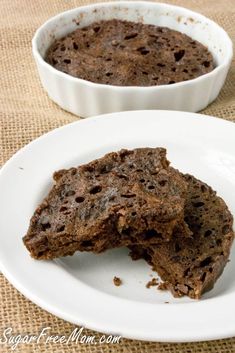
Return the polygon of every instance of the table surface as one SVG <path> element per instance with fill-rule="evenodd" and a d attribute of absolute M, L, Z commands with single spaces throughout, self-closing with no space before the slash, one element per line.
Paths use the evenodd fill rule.
<path fill-rule="evenodd" d="M 0 80 L 1 84 L 0 97 L 0 165 L 4 164 L 17 150 L 37 137 L 50 130 L 78 119 L 78 117 L 64 111 L 51 101 L 43 90 L 38 77 L 31 52 L 31 39 L 37 27 L 50 17 L 65 10 L 90 3 L 95 1 L 71 0 L 57 0 L 53 1 L 43 0 L 38 1 L 16 0 L 1 0 L 0 5 L 1 16 L 0 27 L 0 39 L 1 56 L 0 65 L 1 71 Z M 43 327 L 51 327 L 51 334 L 68 335 L 72 332 L 75 326 L 56 317 L 39 308 L 21 295 L 1 274 L 0 276 L 0 338 L 6 328 L 11 327 L 14 335 L 39 334 Z M 120 344 L 116 345 L 105 344 L 92 346 L 92 345 L 72 343 L 68 345 L 41 342 L 40 344 L 19 345 L 15 351 L 24 353 L 45 352 L 53 352 L 57 353 L 68 352 L 116 352 L 125 353 L 129 352 L 192 353 L 202 353 L 235 352 L 235 338 L 208 342 L 174 344 L 145 342 L 122 339 Z M 233 41 L 235 40 L 235 0 L 171 0 L 163 2 L 184 6 L 201 13 L 219 23 L 229 34 Z M 217 100 L 202 112 L 235 122 L 235 63 L 233 59 L 232 66 L 223 89 Z M 9 345 L 0 345 L 0 352 L 5 353 L 11 351 Z M 85 329 L 84 334 L 100 336 L 100 334 Z"/>

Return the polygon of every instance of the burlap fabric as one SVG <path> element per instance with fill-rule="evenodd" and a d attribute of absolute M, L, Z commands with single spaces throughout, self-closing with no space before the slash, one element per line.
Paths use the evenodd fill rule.
<path fill-rule="evenodd" d="M 0 61 L 1 65 L 0 116 L 1 139 L 0 144 L 0 163 L 3 164 L 14 152 L 40 135 L 54 128 L 78 119 L 77 117 L 62 110 L 51 101 L 41 87 L 34 62 L 31 53 L 31 40 L 35 29 L 50 17 L 64 10 L 89 3 L 89 0 L 39 0 L 35 1 L 25 0 L 0 0 L 0 7 L 1 18 L 0 23 Z M 35 334 L 39 333 L 42 327 L 52 326 L 52 333 L 60 335 L 67 335 L 73 330 L 74 326 L 49 314 L 26 299 L 12 287 L 4 277 L 0 274 L 0 336 L 6 327 L 12 327 L 14 332 L 24 334 L 28 333 Z M 199 343 L 175 344 L 143 342 L 123 339 L 119 345 L 86 345 L 73 343 L 68 346 L 60 344 L 42 344 L 20 345 L 16 351 L 25 353 L 48 352 L 60 353 L 65 352 L 90 352 L 94 353 L 103 352 L 142 352 L 207 353 L 228 353 L 235 352 L 235 338 L 223 340 Z M 175 0 L 166 2 L 182 5 L 204 14 L 222 25 L 234 41 L 235 37 L 235 0 Z M 235 121 L 235 66 L 234 61 L 225 85 L 218 99 L 206 109 L 204 113 Z M 0 345 L 0 353 L 10 352 L 9 346 Z M 92 334 L 87 329 L 86 334 Z"/>

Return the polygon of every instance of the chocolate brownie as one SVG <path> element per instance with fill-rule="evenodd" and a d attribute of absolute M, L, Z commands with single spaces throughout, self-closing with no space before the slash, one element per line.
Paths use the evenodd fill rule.
<path fill-rule="evenodd" d="M 158 27 L 154 25 L 124 21 L 116 19 L 106 21 L 100 21 L 83 28 L 79 28 L 63 38 L 57 40 L 51 45 L 46 54 L 45 60 L 54 67 L 63 72 L 73 76 L 97 83 L 122 86 L 147 86 L 171 84 L 192 79 L 210 72 L 214 69 L 213 57 L 206 47 L 197 41 L 182 33 L 165 27 Z"/>
<path fill-rule="evenodd" d="M 188 190 L 185 208 L 185 220 L 189 226 L 193 234 L 192 238 L 185 238 L 183 232 L 178 228 L 173 236 L 171 241 L 147 247 L 137 246 L 132 247 L 131 256 L 135 259 L 142 257 L 146 259 L 158 273 L 164 282 L 159 289 L 170 289 L 173 295 L 176 297 L 187 295 L 192 298 L 199 299 L 203 293 L 213 288 L 214 284 L 223 271 L 228 259 L 234 236 L 232 228 L 233 218 L 224 201 L 213 191 L 211 187 L 190 175 L 184 175 L 185 180 L 188 184 Z"/>
<path fill-rule="evenodd" d="M 175 227 L 180 225 L 184 230 L 186 236 L 190 237 L 191 233 L 184 221 L 184 207 L 187 184 L 184 179 L 178 171 L 170 167 L 166 155 L 166 150 L 162 148 L 140 148 L 131 151 L 125 150 L 115 153 L 110 153 L 99 159 L 77 168 L 59 171 L 54 174 L 55 184 L 49 194 L 35 212 L 31 220 L 29 229 L 24 238 L 24 243 L 34 258 L 43 259 L 49 259 L 61 256 L 71 255 L 76 251 L 91 251 L 98 253 L 110 248 L 129 245 L 134 243 L 151 244 L 169 240 Z"/>

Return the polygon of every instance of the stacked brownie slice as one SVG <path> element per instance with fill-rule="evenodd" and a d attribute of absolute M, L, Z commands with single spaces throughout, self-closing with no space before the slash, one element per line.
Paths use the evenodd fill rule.
<path fill-rule="evenodd" d="M 101 158 L 85 165 L 54 173 L 55 184 L 43 202 L 36 210 L 31 220 L 29 229 L 23 240 L 31 255 L 37 259 L 51 259 L 61 256 L 71 255 L 76 251 L 88 251 L 99 253 L 111 248 L 128 246 L 134 259 L 142 257 L 153 266 L 164 282 L 161 287 L 169 288 L 174 296 L 188 295 L 193 298 L 199 298 L 203 292 L 212 288 L 227 262 L 233 239 L 232 216 L 223 200 L 206 184 L 189 175 L 184 175 L 169 165 L 164 148 L 140 148 L 131 151 L 125 150 L 108 154 Z"/>
<path fill-rule="evenodd" d="M 170 241 L 155 245 L 150 245 L 144 248 L 139 245 L 135 245 L 131 247 L 131 255 L 133 259 L 144 258 L 158 273 L 164 282 L 160 288 L 165 289 L 169 289 L 175 297 L 186 295 L 192 298 L 199 299 L 203 293 L 213 288 L 215 282 L 222 272 L 228 260 L 229 255 L 234 236 L 232 228 L 233 218 L 224 201 L 213 191 L 211 187 L 190 175 L 182 175 L 184 179 L 188 184 L 188 191 L 186 196 L 185 209 L 185 221 L 192 232 L 192 236 L 186 238 L 180 228 L 176 229 Z"/>

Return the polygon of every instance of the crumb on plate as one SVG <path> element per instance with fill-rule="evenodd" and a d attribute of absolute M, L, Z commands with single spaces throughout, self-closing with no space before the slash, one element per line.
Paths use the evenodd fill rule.
<path fill-rule="evenodd" d="M 162 282 L 158 284 L 158 289 L 160 290 L 164 290 L 162 291 L 168 290 L 168 282 Z"/>
<path fill-rule="evenodd" d="M 122 280 L 118 277 L 114 276 L 113 281 L 114 285 L 116 286 L 120 286 L 122 284 Z"/>
<path fill-rule="evenodd" d="M 157 278 L 153 278 L 146 284 L 146 288 L 149 288 L 153 286 L 157 286 L 159 283 Z"/>

